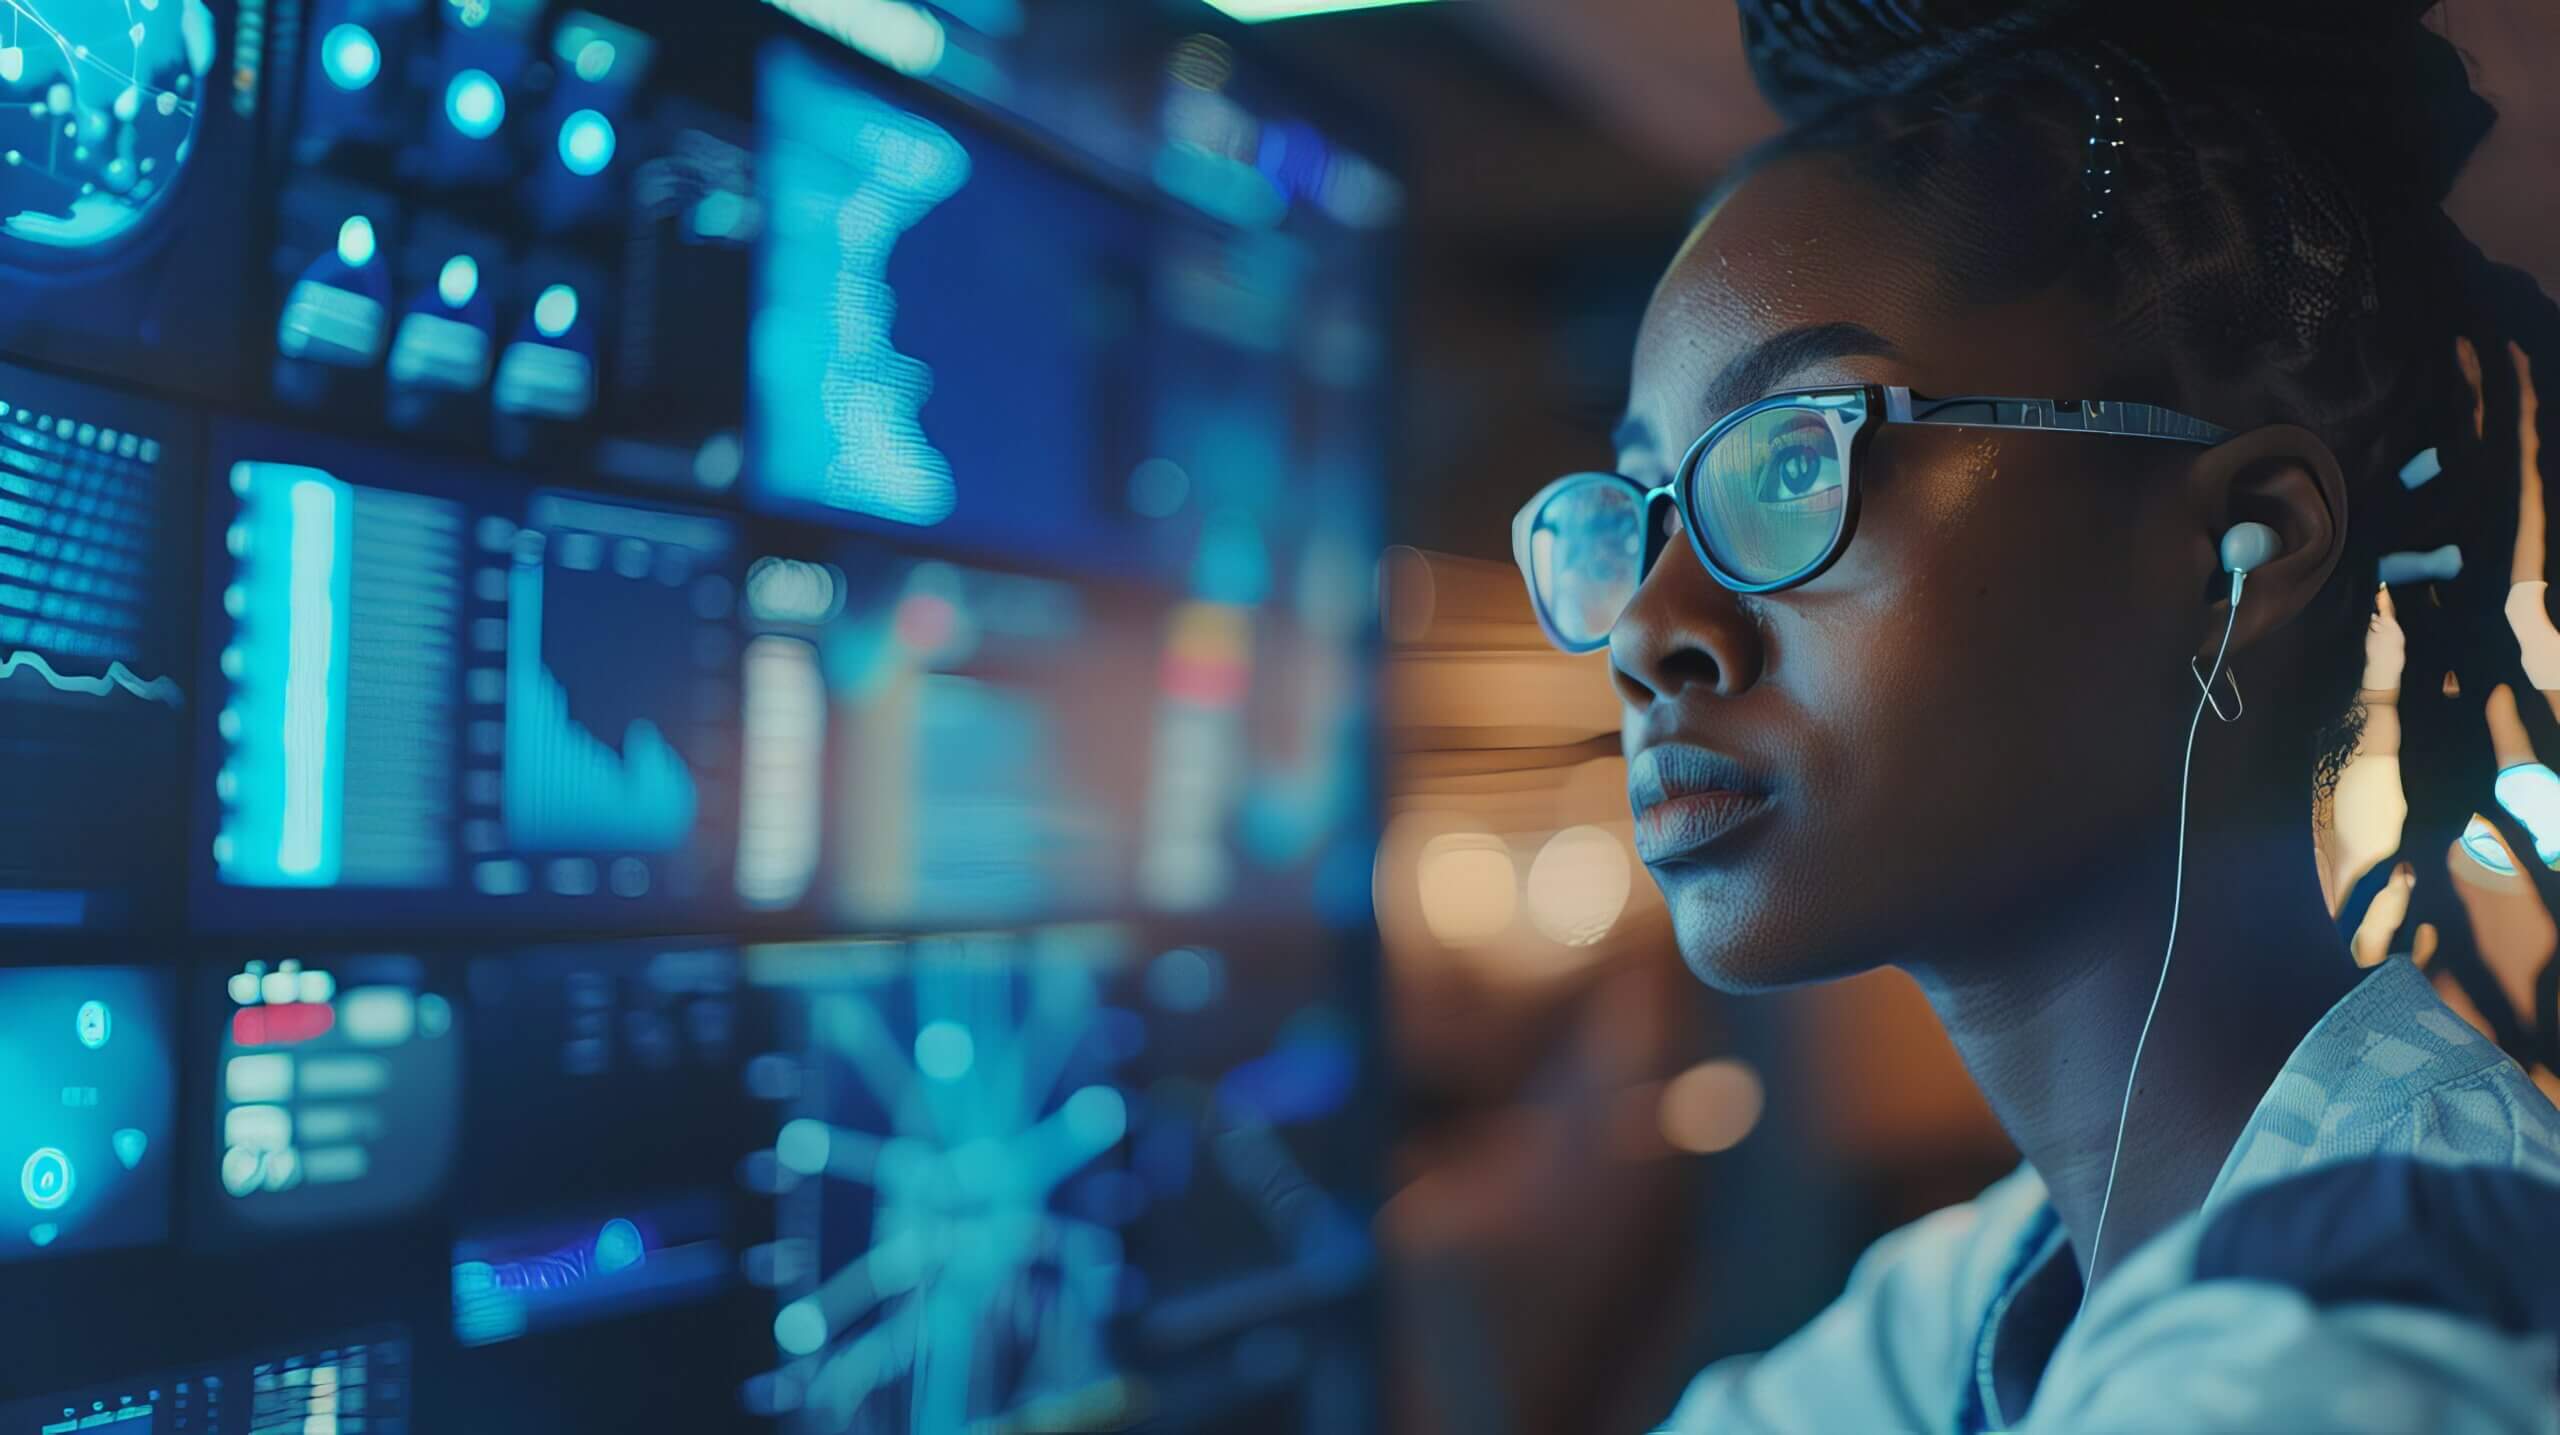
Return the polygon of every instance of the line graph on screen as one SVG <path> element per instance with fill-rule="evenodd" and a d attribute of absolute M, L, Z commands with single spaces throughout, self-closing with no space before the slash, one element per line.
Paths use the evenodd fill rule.
<path fill-rule="evenodd" d="M 111 662 L 105 674 L 94 676 L 60 674 L 40 653 L 22 650 L 0 656 L 0 683 L 16 681 L 22 671 L 57 692 L 77 696 L 110 697 L 121 691 L 144 701 L 163 703 L 175 709 L 184 707 L 184 694 L 177 684 L 167 676 L 145 679 L 121 662 Z"/>

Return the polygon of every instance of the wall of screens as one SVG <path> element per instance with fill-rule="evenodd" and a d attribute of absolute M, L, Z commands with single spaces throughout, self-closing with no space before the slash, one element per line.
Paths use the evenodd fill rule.
<path fill-rule="evenodd" d="M 0 886 L 0 1432 L 954 1430 L 1356 1431 L 1373 1425 L 1374 1001 L 1367 934 L 1370 580 L 1386 409 L 1378 380 L 1393 269 L 1391 182 L 1196 6 L 1089 4 L 691 7 L 668 0 L 161 0 L 20 0 L 0 31 Z"/>

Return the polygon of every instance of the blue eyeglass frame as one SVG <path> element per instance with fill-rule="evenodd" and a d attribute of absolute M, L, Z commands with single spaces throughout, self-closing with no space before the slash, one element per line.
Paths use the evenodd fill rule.
<path fill-rule="evenodd" d="M 1873 432 L 1886 424 L 1912 423 L 2139 438 L 2210 447 L 2231 438 L 2232 430 L 2155 405 L 2100 400 L 2044 399 L 1978 395 L 1931 397 L 1901 385 L 1831 385 L 1784 391 L 1749 403 L 1722 416 L 1690 446 L 1668 483 L 1652 489 L 1620 473 L 1594 471 L 1564 475 L 1545 486 L 1514 516 L 1513 549 L 1542 628 L 1555 645 L 1568 652 L 1595 651 L 1607 641 L 1573 642 L 1560 634 L 1537 582 L 1530 547 L 1538 516 L 1557 492 L 1598 478 L 1619 484 L 1636 494 L 1645 538 L 1637 583 L 1649 575 L 1667 541 L 1652 518 L 1657 501 L 1671 500 L 1700 563 L 1721 586 L 1738 593 L 1765 595 L 1812 581 L 1836 562 L 1856 530 L 1860 506 L 1859 458 Z M 1826 410 L 1846 431 L 1842 457 L 1843 506 L 1837 530 L 1822 555 L 1796 572 L 1773 581 L 1746 581 L 1728 571 L 1708 552 L 1695 509 L 1695 474 L 1708 450 L 1732 428 L 1769 409 L 1809 405 Z M 1841 417 L 1841 408 L 1853 397 L 1865 400 L 1854 417 Z"/>

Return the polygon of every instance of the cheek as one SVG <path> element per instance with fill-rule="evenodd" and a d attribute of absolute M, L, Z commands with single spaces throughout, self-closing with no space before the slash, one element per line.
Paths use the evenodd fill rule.
<path fill-rule="evenodd" d="M 1936 821 L 1958 821 L 1967 807 L 2007 821 L 2011 804 L 2044 801 L 2061 783 L 2081 791 L 2091 770 L 2139 739 L 2161 685 L 2148 677 L 2163 625 L 2138 599 L 2137 562 L 2124 515 L 2099 512 L 2086 496 L 2035 489 L 1958 471 L 1951 482 L 1901 494 L 1860 526 L 1865 561 L 1836 601 L 1806 610 L 1798 633 L 1801 699 L 1835 751 L 1824 765 L 1848 790 L 1836 795 L 1871 819 L 1936 811 Z M 2068 484 L 2074 477 L 2038 475 L 2038 484 Z"/>

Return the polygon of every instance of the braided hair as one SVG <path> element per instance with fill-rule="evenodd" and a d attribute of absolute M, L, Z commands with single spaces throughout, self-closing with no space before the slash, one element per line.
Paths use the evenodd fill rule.
<path fill-rule="evenodd" d="M 2396 703 L 2406 812 L 2397 841 L 2324 878 L 2347 929 L 2404 910 L 2398 937 L 2521 1063 L 2560 1073 L 2560 958 L 2528 950 L 2529 993 L 2503 981 L 2480 950 L 2461 883 L 2495 885 L 2460 844 L 2476 820 L 2492 826 L 2548 913 L 2560 914 L 2560 883 L 2528 830 L 2491 795 L 2502 765 L 2487 721 L 2502 687 L 2536 753 L 2560 757 L 2560 673 L 2531 673 L 2522 643 L 2552 627 L 2546 568 L 2551 489 L 2540 481 L 2541 415 L 2531 375 L 2560 376 L 2560 312 L 2526 274 L 2489 262 L 2444 212 L 2445 197 L 2496 117 L 2454 46 L 2425 22 L 2433 0 L 1741 0 L 1745 49 L 1761 88 L 1791 126 L 1728 176 L 1731 184 L 1771 157 L 1816 149 L 1843 155 L 1896 203 L 1896 219 L 1936 228 L 1950 284 L 1980 303 L 2066 285 L 2098 301 L 2129 393 L 2211 397 L 2203 410 L 2230 427 L 2294 422 L 2321 436 L 2342 463 L 2351 507 L 2344 562 L 2309 612 L 2314 658 L 2275 720 L 2293 723 L 2323 823 L 2349 764 L 2390 757 L 2361 743 L 2369 713 Z M 2380 582 L 2389 581 L 2406 659 L 2397 694 L 2367 685 L 2366 660 Z M 2556 819 L 2540 849 L 2560 849 Z"/>

